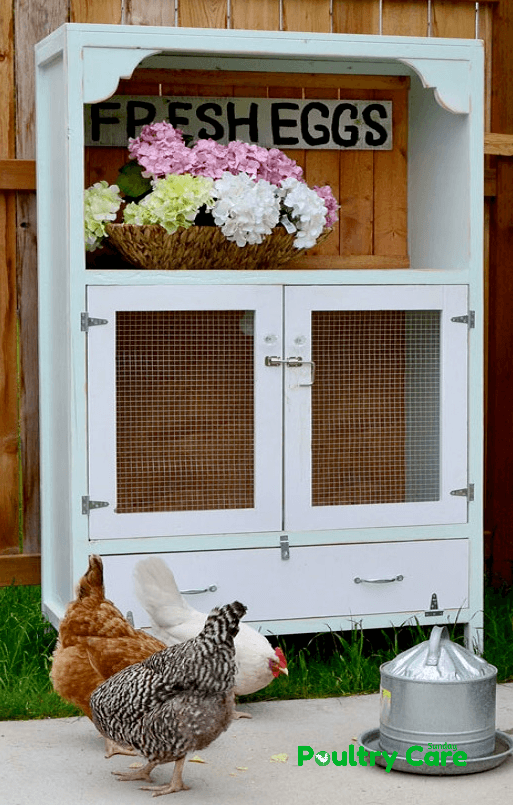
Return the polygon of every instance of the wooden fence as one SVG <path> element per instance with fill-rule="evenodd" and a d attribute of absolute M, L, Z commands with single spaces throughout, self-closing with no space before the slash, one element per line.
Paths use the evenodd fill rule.
<path fill-rule="evenodd" d="M 39 582 L 40 525 L 39 518 L 36 216 L 35 212 L 34 44 L 65 22 L 306 31 L 417 36 L 480 38 L 486 43 L 486 153 L 486 262 L 489 318 L 488 337 L 486 516 L 488 565 L 495 579 L 512 583 L 513 547 L 510 525 L 513 520 L 513 496 L 509 489 L 513 459 L 513 408 L 510 403 L 513 390 L 513 322 L 508 301 L 513 298 L 513 272 L 510 268 L 513 242 L 513 7 L 510 0 L 375 0 L 132 0 L 0 0 L 0 231 L 4 249 L 0 249 L 0 584 Z"/>

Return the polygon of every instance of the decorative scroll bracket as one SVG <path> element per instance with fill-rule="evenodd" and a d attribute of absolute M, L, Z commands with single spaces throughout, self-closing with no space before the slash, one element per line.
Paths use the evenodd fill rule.
<path fill-rule="evenodd" d="M 411 59 L 398 58 L 398 61 L 412 68 L 420 78 L 425 88 L 433 88 L 437 102 L 443 108 L 453 113 L 460 114 L 468 114 L 470 110 L 470 63 L 466 61 L 453 60 L 449 70 L 447 63 L 438 59 L 415 58 Z"/>

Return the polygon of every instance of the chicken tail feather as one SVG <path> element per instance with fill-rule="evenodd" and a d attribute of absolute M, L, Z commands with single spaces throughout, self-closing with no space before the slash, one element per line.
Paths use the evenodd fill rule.
<path fill-rule="evenodd" d="M 189 605 L 178 589 L 173 573 L 167 565 L 160 557 L 154 556 L 138 562 L 134 569 L 134 587 L 135 593 L 140 603 L 156 623 L 167 627 L 181 623 L 189 616 L 191 612 L 196 612 Z"/>
<path fill-rule="evenodd" d="M 77 598 L 81 600 L 92 595 L 102 597 L 104 597 L 103 564 L 100 556 L 92 554 L 89 558 L 89 564 L 88 569 L 78 582 L 77 591 Z"/>
<path fill-rule="evenodd" d="M 204 635 L 210 635 L 222 640 L 229 634 L 232 638 L 236 636 L 239 630 L 239 623 L 241 619 L 247 612 L 247 607 L 235 600 L 233 603 L 225 605 L 219 608 L 214 608 L 210 613 L 206 621 L 203 631 Z"/>

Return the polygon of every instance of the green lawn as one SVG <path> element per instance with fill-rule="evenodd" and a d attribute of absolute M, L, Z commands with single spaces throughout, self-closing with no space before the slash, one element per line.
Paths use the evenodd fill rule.
<path fill-rule="evenodd" d="M 248 697 L 242 697 L 241 701 L 323 697 L 375 692 L 379 689 L 379 665 L 411 646 L 428 638 L 430 629 L 414 626 L 400 628 L 325 634 L 288 636 L 278 639 L 288 659 L 289 677 L 282 676 L 265 689 Z M 53 691 L 49 677 L 50 660 L 57 636 L 55 630 L 43 618 L 40 611 L 40 587 L 8 587 L 0 589 L 0 720 L 8 720 L 71 716 L 81 713 L 76 707 L 65 702 Z M 485 601 L 485 658 L 498 667 L 498 681 L 513 680 L 513 642 L 512 638 L 513 592 L 487 590 Z M 452 639 L 462 643 L 463 627 L 451 627 Z"/>

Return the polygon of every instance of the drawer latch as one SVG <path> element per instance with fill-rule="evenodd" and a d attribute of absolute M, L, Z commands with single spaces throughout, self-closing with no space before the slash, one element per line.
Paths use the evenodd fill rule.
<path fill-rule="evenodd" d="M 290 560 L 290 548 L 288 539 L 288 535 L 282 535 L 280 538 L 281 560 Z"/>
<path fill-rule="evenodd" d="M 430 610 L 425 612 L 425 616 L 428 617 L 443 616 L 443 610 L 440 610 L 439 607 L 437 595 L 436 593 L 433 593 L 431 597 Z"/>

